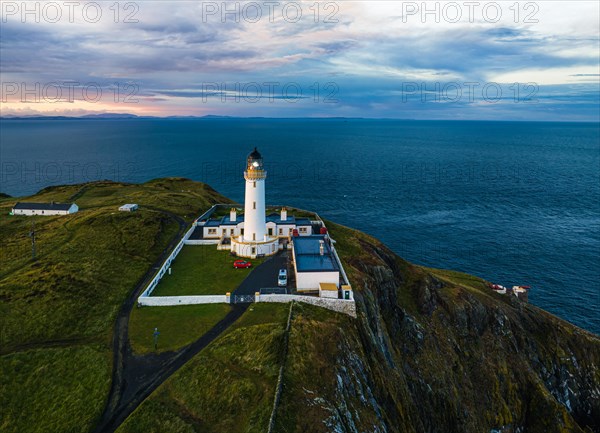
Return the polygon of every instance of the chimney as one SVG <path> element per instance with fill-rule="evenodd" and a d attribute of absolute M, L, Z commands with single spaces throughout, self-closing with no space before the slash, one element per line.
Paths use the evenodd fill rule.
<path fill-rule="evenodd" d="M 281 210 L 281 221 L 286 221 L 287 219 L 287 210 L 284 206 Z"/>
<path fill-rule="evenodd" d="M 235 208 L 231 208 L 230 211 L 230 221 L 232 222 L 236 222 L 237 218 L 237 213 Z"/>
<path fill-rule="evenodd" d="M 320 255 L 323 256 L 324 254 L 324 241 L 321 240 L 319 241 L 320 245 Z"/>

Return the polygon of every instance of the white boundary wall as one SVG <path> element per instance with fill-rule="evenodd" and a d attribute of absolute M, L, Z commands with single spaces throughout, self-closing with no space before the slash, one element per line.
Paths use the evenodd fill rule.
<path fill-rule="evenodd" d="M 352 317 L 356 318 L 356 306 L 354 300 L 335 299 L 296 295 L 283 295 L 272 294 L 268 295 L 262 295 L 256 296 L 256 302 L 263 302 L 286 303 L 294 301 L 302 302 L 322 307 L 334 311 L 349 315 Z"/>
<path fill-rule="evenodd" d="M 219 239 L 203 239 L 201 240 L 187 240 L 185 241 L 185 245 L 215 245 L 219 244 Z"/>
<path fill-rule="evenodd" d="M 198 218 L 194 222 L 188 231 L 184 235 L 162 265 L 147 287 L 138 298 L 138 303 L 142 304 L 141 302 L 142 298 L 149 297 L 158 284 L 160 280 L 168 270 L 171 264 L 186 243 L 193 232 L 199 220 L 208 214 L 211 214 L 217 205 L 214 205 Z"/>
<path fill-rule="evenodd" d="M 138 298 L 138 304 L 141 306 L 164 306 L 187 305 L 203 304 L 224 303 L 229 303 L 229 297 L 225 295 L 207 295 L 203 296 L 167 296 L 151 297 L 147 296 Z"/>

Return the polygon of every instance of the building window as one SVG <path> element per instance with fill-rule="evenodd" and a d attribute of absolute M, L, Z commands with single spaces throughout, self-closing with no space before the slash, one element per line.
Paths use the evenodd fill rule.
<path fill-rule="evenodd" d="M 240 234 L 243 235 L 244 235 L 244 228 L 241 228 L 240 230 Z"/>
<path fill-rule="evenodd" d="M 230 229 L 230 234 L 233 235 L 234 233 L 234 229 Z"/>
<path fill-rule="evenodd" d="M 299 232 L 301 233 L 305 233 L 307 232 L 307 228 L 305 227 L 301 227 L 300 229 L 299 227 Z"/>
<path fill-rule="evenodd" d="M 256 248 L 254 247 L 252 247 L 252 254 L 255 254 L 256 252 Z"/>
<path fill-rule="evenodd" d="M 279 235 L 283 235 L 283 230 L 281 227 L 279 230 Z"/>
<path fill-rule="evenodd" d="M 253 202 L 253 209 L 256 209 L 256 202 Z"/>
<path fill-rule="evenodd" d="M 216 234 L 217 230 L 216 232 L 216 229 L 208 229 L 208 234 Z"/>
<path fill-rule="evenodd" d="M 268 231 L 269 236 L 272 236 L 273 234 L 273 229 L 271 228 L 269 228 Z"/>

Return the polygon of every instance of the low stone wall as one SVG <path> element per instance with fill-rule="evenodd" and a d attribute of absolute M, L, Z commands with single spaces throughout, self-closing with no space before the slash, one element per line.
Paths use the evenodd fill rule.
<path fill-rule="evenodd" d="M 351 300 L 324 298 L 296 295 L 285 295 L 271 294 L 269 295 L 262 295 L 256 296 L 256 302 L 266 302 L 285 303 L 295 301 L 307 303 L 345 314 L 349 315 L 356 318 L 356 309 L 355 302 Z"/>
<path fill-rule="evenodd" d="M 187 305 L 203 304 L 222 303 L 230 303 L 230 298 L 225 295 L 206 295 L 198 296 L 155 296 L 157 297 L 150 296 L 138 298 L 138 304 L 142 306 L 164 306 Z"/>

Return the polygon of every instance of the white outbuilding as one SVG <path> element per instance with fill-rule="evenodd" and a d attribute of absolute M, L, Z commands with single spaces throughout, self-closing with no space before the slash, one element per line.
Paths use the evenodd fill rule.
<path fill-rule="evenodd" d="M 17 215 L 24 215 L 28 216 L 39 215 L 49 216 L 56 215 L 66 215 L 78 212 L 79 208 L 75 203 L 58 203 L 54 202 L 46 203 L 17 202 L 12 209 L 12 214 Z"/>
<path fill-rule="evenodd" d="M 137 210 L 138 208 L 138 204 L 128 203 L 130 204 L 125 204 L 119 207 L 119 211 L 126 212 L 132 212 Z"/>

